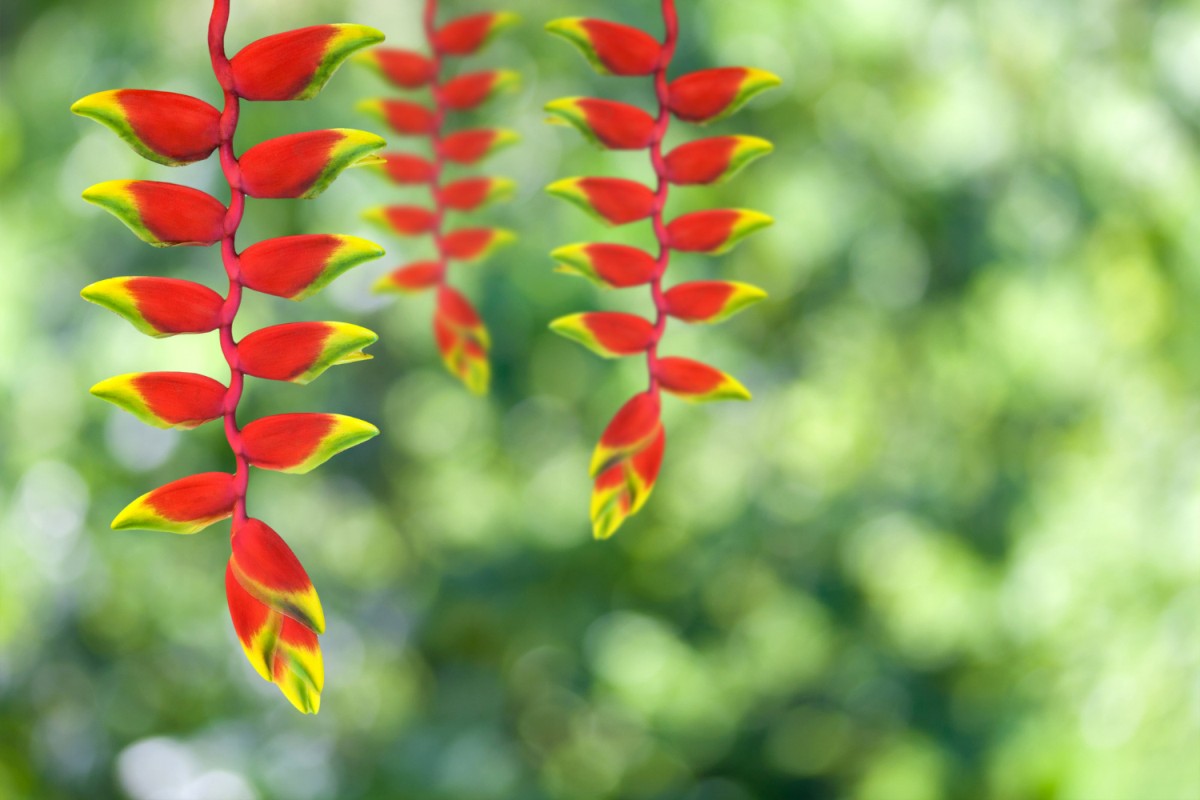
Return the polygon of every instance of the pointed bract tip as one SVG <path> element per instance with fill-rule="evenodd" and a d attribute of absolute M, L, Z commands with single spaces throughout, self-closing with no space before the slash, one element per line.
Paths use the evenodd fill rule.
<path fill-rule="evenodd" d="M 350 164 L 347 168 L 368 167 L 380 167 L 387 164 L 387 160 L 381 156 L 372 153 L 362 157 Z"/>
<path fill-rule="evenodd" d="M 544 29 L 549 32 L 561 35 L 567 32 L 573 31 L 577 29 L 580 21 L 585 18 L 577 16 L 573 16 L 551 20 L 545 23 Z"/>
<path fill-rule="evenodd" d="M 781 78 L 775 74 L 760 68 L 747 67 L 747 82 L 764 89 L 780 86 L 783 82 Z"/>
<path fill-rule="evenodd" d="M 70 107 L 70 111 L 78 116 L 92 117 L 106 108 L 110 108 L 116 104 L 116 96 L 119 90 L 106 90 L 88 95 L 75 101 Z"/>
<path fill-rule="evenodd" d="M 506 146 L 517 143 L 521 140 L 521 135 L 516 131 L 509 129 L 495 129 L 495 133 L 494 146 Z"/>
<path fill-rule="evenodd" d="M 382 105 L 382 101 L 378 99 L 364 99 L 357 102 L 354 107 L 355 111 L 378 117 L 383 117 Z"/>
<path fill-rule="evenodd" d="M 510 69 L 498 69 L 495 74 L 493 91 L 512 91 L 520 88 L 521 84 L 521 73 L 516 70 Z"/>
<path fill-rule="evenodd" d="M 124 179 L 106 181 L 92 185 L 84 190 L 81 195 L 85 201 L 102 206 L 113 201 L 124 192 L 126 187 L 134 181 Z"/>
<path fill-rule="evenodd" d="M 739 144 L 745 149 L 764 154 L 773 152 L 775 148 L 774 144 L 770 141 L 760 137 L 745 135 L 739 136 Z"/>
<path fill-rule="evenodd" d="M 573 177 L 558 180 L 546 186 L 543 191 L 555 196 L 562 196 L 566 194 L 574 195 L 579 193 L 578 186 L 578 182 L 580 178 Z"/>
<path fill-rule="evenodd" d="M 577 102 L 582 98 L 578 96 L 572 96 L 555 99 L 544 104 L 543 109 L 545 112 L 556 113 L 562 113 L 575 111 Z"/>
<path fill-rule="evenodd" d="M 773 225 L 775 221 L 773 217 L 764 213 L 752 210 L 740 209 L 741 218 L 739 221 L 739 227 L 754 229 L 755 230 Z"/>
<path fill-rule="evenodd" d="M 120 291 L 127 279 L 118 277 L 100 280 L 85 286 L 80 292 L 81 299 L 97 304 L 102 304 L 103 300 L 110 297 L 115 293 Z"/>
<path fill-rule="evenodd" d="M 507 246 L 514 243 L 518 240 L 518 235 L 513 230 L 505 228 L 495 228 L 492 242 L 491 244 L 492 248 L 498 248 Z"/>
<path fill-rule="evenodd" d="M 390 272 L 381 276 L 372 283 L 370 287 L 371 292 L 377 294 L 386 294 L 401 293 L 398 286 L 391 278 Z"/>
<path fill-rule="evenodd" d="M 521 22 L 521 17 L 518 13 L 509 11 L 496 12 L 493 22 L 493 30 L 496 31 L 515 26 Z"/>

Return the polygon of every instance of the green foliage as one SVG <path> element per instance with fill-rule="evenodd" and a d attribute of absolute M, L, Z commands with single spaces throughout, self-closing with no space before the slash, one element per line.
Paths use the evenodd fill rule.
<path fill-rule="evenodd" d="M 429 314 L 399 314 L 368 285 L 405 253 L 350 273 L 311 303 L 380 331 L 376 367 L 288 394 L 252 392 L 244 416 L 323 409 L 379 421 L 381 446 L 345 454 L 299 485 L 278 474 L 256 474 L 255 498 L 310 566 L 334 625 L 324 641 L 330 685 L 318 718 L 299 720 L 242 662 L 223 605 L 224 540 L 109 531 L 106 522 L 153 474 L 227 468 L 222 441 L 149 429 L 89 397 L 86 388 L 107 375 L 184 366 L 223 378 L 219 352 L 205 336 L 145 342 L 82 306 L 76 288 L 111 275 L 212 276 L 210 252 L 152 252 L 77 200 L 83 187 L 114 177 L 149 178 L 154 167 L 113 147 L 109 133 L 66 112 L 71 100 L 103 87 L 152 85 L 215 100 L 201 49 L 191 45 L 209 9 L 179 0 L 121 0 L 121 4 L 16 0 L 0 29 L 0 469 L 0 798 L 73 798 L 520 798 L 1190 800 L 1200 791 L 1196 702 L 1200 481 L 1200 256 L 1192 223 L 1200 206 L 1200 87 L 1195 78 L 1200 12 L 1189 5 L 1003 0 L 956 4 L 774 0 L 690 2 L 678 70 L 752 62 L 785 81 L 712 135 L 753 129 L 778 148 L 733 185 L 676 192 L 680 212 L 743 202 L 748 190 L 780 223 L 721 260 L 680 259 L 678 280 L 744 276 L 771 297 L 718 332 L 678 325 L 676 346 L 739 367 L 754 404 L 666 409 L 672 440 L 655 499 L 616 540 L 597 547 L 587 530 L 587 457 L 605 418 L 645 381 L 640 366 L 602 364 L 545 330 L 548 319 L 595 302 L 586 283 L 553 279 L 546 254 L 579 219 L 536 188 L 565 173 L 562 134 L 541 124 L 543 102 L 578 91 L 579 57 L 539 31 L 553 15 L 590 12 L 658 31 L 652 3 L 629 0 L 587 6 L 505 1 L 528 23 L 488 51 L 481 66 L 517 66 L 530 86 L 503 123 L 525 137 L 488 166 L 519 178 L 522 191 L 502 222 L 523 233 L 519 246 L 465 277 L 495 331 L 493 398 L 480 402 L 447 383 L 419 346 Z M 367 234 L 356 209 L 394 200 L 395 189 L 364 178 L 338 181 L 323 204 L 250 203 L 242 244 L 301 230 Z M 350 71 L 314 103 L 248 107 L 239 134 L 248 142 L 344 122 L 344 109 L 378 89 L 371 76 Z M 241 5 L 229 41 L 347 15 L 341 0 Z M 400 47 L 419 43 L 412 9 L 368 1 L 354 13 Z M 272 297 L 249 296 L 244 330 L 316 313 Z M 571 151 L 571 174 L 612 174 L 612 154 Z M 605 293 L 608 309 L 646 314 L 635 293 Z M 217 192 L 203 165 L 181 179 Z M 615 238 L 645 246 L 648 232 L 620 229 Z M 447 13 L 478 11 L 479 3 L 457 0 Z M 647 181 L 640 158 L 622 176 Z"/>

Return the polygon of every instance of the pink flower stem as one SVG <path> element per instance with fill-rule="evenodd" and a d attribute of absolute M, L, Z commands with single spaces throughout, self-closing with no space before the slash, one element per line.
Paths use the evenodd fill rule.
<path fill-rule="evenodd" d="M 654 84 L 659 107 L 650 148 L 651 162 L 657 178 L 657 183 L 652 216 L 653 229 L 659 246 L 657 265 L 650 282 L 651 292 L 656 312 L 655 326 L 647 354 L 647 364 L 649 376 L 649 391 L 657 401 L 660 389 L 657 373 L 658 345 L 665 332 L 667 321 L 666 303 L 662 287 L 662 280 L 669 265 L 670 253 L 664 215 L 669 186 L 662 150 L 662 143 L 670 123 L 667 71 L 675 52 L 678 35 L 678 20 L 674 0 L 662 0 L 662 11 L 665 29 L 665 37 L 654 75 Z"/>
<path fill-rule="evenodd" d="M 433 102 L 434 117 L 430 137 L 432 152 L 432 173 L 430 181 L 434 215 L 431 230 L 431 234 L 437 254 L 439 292 L 445 285 L 448 262 L 444 246 L 444 230 L 445 209 L 442 199 L 442 176 L 444 165 L 441 149 L 443 127 L 446 114 L 441 85 L 443 61 L 435 46 L 436 22 L 438 7 L 437 0 L 426 0 L 424 8 L 424 28 L 430 51 L 430 57 L 433 66 L 430 86 Z"/>
<path fill-rule="evenodd" d="M 235 244 L 236 233 L 244 215 L 245 201 L 241 168 L 233 150 L 233 141 L 239 117 L 239 98 L 234 88 L 232 68 L 223 46 L 230 12 L 230 0 L 214 0 L 208 33 L 208 41 L 213 69 L 224 95 L 224 104 L 219 123 L 219 154 L 223 173 L 230 188 L 230 201 L 225 218 L 221 243 L 222 260 L 229 282 L 229 292 L 221 308 L 219 333 L 222 352 L 230 369 L 230 382 L 223 401 L 224 430 L 236 464 L 234 483 L 233 532 L 247 519 L 246 501 L 249 473 L 241 432 L 237 424 L 236 413 L 244 389 L 244 374 L 231 328 L 240 307 L 243 286 L 241 281 L 239 256 Z"/>

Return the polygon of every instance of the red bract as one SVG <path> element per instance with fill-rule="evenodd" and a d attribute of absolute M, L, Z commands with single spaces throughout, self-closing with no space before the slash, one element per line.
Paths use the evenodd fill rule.
<path fill-rule="evenodd" d="M 667 240 L 671 248 L 682 251 L 718 254 L 726 252 L 748 235 L 773 223 L 772 219 L 766 215 L 754 211 L 734 209 L 721 209 L 685 214 L 671 221 L 667 227 Z"/>
<path fill-rule="evenodd" d="M 434 165 L 428 160 L 420 156 L 401 153 L 382 153 L 383 164 L 376 166 L 392 181 L 400 185 L 425 184 L 431 181 L 434 177 Z"/>
<path fill-rule="evenodd" d="M 571 202 L 598 219 L 613 225 L 620 225 L 648 218 L 654 211 L 655 193 L 644 185 L 631 180 L 615 178 L 590 177 L 565 179 L 549 185 L 546 191 Z"/>
<path fill-rule="evenodd" d="M 219 244 L 229 288 L 226 297 L 192 281 L 157 277 L 113 277 L 86 286 L 82 296 L 123 316 L 140 331 L 158 337 L 217 330 L 230 377 L 228 384 L 188 372 L 153 372 L 117 376 L 96 384 L 91 391 L 156 427 L 188 429 L 221 418 L 235 471 L 196 474 L 168 483 L 131 502 L 113 519 L 113 529 L 139 528 L 189 534 L 232 516 L 232 554 L 226 574 L 227 599 L 234 628 L 252 665 L 303 713 L 317 712 L 324 673 L 316 634 L 324 631 L 324 612 L 301 564 L 279 535 L 246 512 L 250 465 L 297 474 L 378 433 L 370 423 L 336 414 L 282 414 L 239 425 L 237 414 L 247 375 L 306 384 L 331 365 L 368 358 L 361 350 L 376 339 L 371 331 L 341 322 L 293 323 L 252 332 L 238 343 L 232 329 L 247 288 L 299 301 L 354 265 L 383 254 L 381 247 L 356 237 L 324 234 L 272 238 L 239 252 L 235 243 L 247 198 L 312 198 L 350 165 L 387 162 L 370 154 L 384 144 L 376 135 L 346 128 L 293 134 L 262 142 L 238 157 L 232 147 L 242 100 L 300 100 L 314 96 L 348 55 L 383 38 L 374 28 L 345 24 L 316 26 L 259 39 L 229 60 L 223 47 L 231 0 L 214 0 L 208 35 L 211 62 L 225 100 L 221 111 L 198 99 L 171 93 L 135 90 L 100 91 L 77 102 L 71 110 L 109 126 L 145 158 L 172 166 L 202 160 L 218 149 L 229 205 L 203 192 L 176 184 L 150 181 L 108 181 L 85 190 L 84 198 L 115 214 L 142 240 L 156 246 Z"/>
<path fill-rule="evenodd" d="M 442 185 L 439 194 L 442 206 L 456 211 L 469 212 L 495 201 L 508 199 L 515 193 L 516 184 L 508 178 L 466 178 Z"/>
<path fill-rule="evenodd" d="M 176 184 L 152 181 L 114 180 L 92 186 L 83 192 L 84 199 L 105 209 L 122 221 L 137 236 L 151 245 L 161 247 L 186 245 L 209 246 L 222 239 L 226 207 L 215 198 L 201 191 Z"/>
<path fill-rule="evenodd" d="M 125 507 L 113 520 L 112 529 L 145 529 L 184 534 L 195 533 L 216 522 L 230 516 L 233 512 L 237 494 L 233 474 L 213 472 L 189 476 L 169 483 L 143 495 Z"/>
<path fill-rule="evenodd" d="M 80 292 L 84 299 L 110 309 L 130 321 L 141 332 L 159 338 L 186 333 L 205 333 L 218 328 L 223 298 L 211 289 L 193 282 L 179 279 L 144 277 L 124 277 L 104 280 L 90 285 Z"/>
<path fill-rule="evenodd" d="M 335 129 L 293 134 L 265 141 L 248 149 L 240 158 L 244 191 L 252 197 L 277 199 L 298 198 L 310 199 L 318 195 L 345 169 L 373 158 L 370 154 L 385 145 L 384 139 L 366 132 L 343 129 Z"/>
<path fill-rule="evenodd" d="M 678 185 L 708 184 L 725 180 L 731 177 L 752 161 L 773 151 L 771 143 L 757 137 L 745 136 L 722 136 L 690 142 L 675 149 L 665 157 L 666 177 L 672 183 Z"/>
<path fill-rule="evenodd" d="M 378 337 L 372 332 L 359 326 L 338 322 L 298 322 L 271 326 L 248 334 L 237 346 L 238 360 L 244 373 L 260 378 L 305 384 L 310 382 L 332 366 L 372 358 L 362 350 L 376 341 Z"/>
<path fill-rule="evenodd" d="M 754 96 L 780 84 L 780 80 L 772 74 L 763 70 L 739 67 L 704 70 L 686 75 L 673 81 L 669 87 L 669 105 L 671 112 L 681 119 L 695 122 L 708 123 L 722 119 L 733 113 Z"/>
<path fill-rule="evenodd" d="M 446 260 L 475 261 L 486 258 L 497 249 L 515 241 L 515 235 L 505 229 L 487 228 L 467 228 L 448 232 L 443 238 L 441 250 Z"/>
<path fill-rule="evenodd" d="M 384 78 L 399 88 L 406 89 L 420 89 L 431 81 L 436 71 L 436 67 L 433 60 L 422 54 L 410 50 L 376 47 L 363 53 L 356 59 L 375 70 Z"/>
<path fill-rule="evenodd" d="M 435 261 L 422 261 L 400 267 L 383 276 L 376 284 L 374 288 L 379 292 L 414 293 L 437 286 L 441 279 L 442 265 Z"/>
<path fill-rule="evenodd" d="M 149 372 L 116 376 L 102 381 L 91 388 L 91 393 L 124 409 L 148 424 L 162 428 L 190 429 L 222 416 L 227 387 L 211 378 L 201 375 L 183 372 Z"/>
<path fill-rule="evenodd" d="M 695 323 L 712 323 L 722 321 L 748 306 L 765 299 L 767 293 L 749 284 L 730 281 L 695 281 L 676 285 L 664 294 L 665 311 L 672 317 Z"/>
<path fill-rule="evenodd" d="M 207 158 L 218 146 L 220 112 L 213 106 L 196 98 L 176 93 L 145 90 L 122 89 L 99 92 L 81 99 L 71 106 L 71 112 L 91 118 L 111 128 L 140 155 L 150 160 L 170 166 L 178 166 Z"/>
<path fill-rule="evenodd" d="M 549 121 L 567 123 L 580 131 L 587 139 L 600 147 L 617 150 L 640 150 L 649 147 L 654 139 L 656 127 L 654 118 L 639 108 L 625 103 L 592 98 L 562 98 L 546 104 L 545 110 L 554 115 Z"/>
<path fill-rule="evenodd" d="M 757 93 L 780 82 L 764 71 L 738 67 L 700 71 L 668 83 L 667 70 L 677 46 L 678 21 L 674 0 L 661 0 L 666 35 L 662 44 L 644 32 L 621 24 L 582 18 L 567 18 L 547 23 L 547 29 L 576 45 L 598 72 L 625 76 L 653 75 L 658 109 L 657 118 L 624 103 L 575 96 L 550 102 L 544 107 L 558 120 L 574 126 L 591 142 L 610 149 L 647 150 L 658 181 L 655 190 L 627 179 L 586 177 L 561 180 L 547 187 L 549 192 L 570 201 L 605 223 L 620 225 L 649 218 L 658 243 L 658 256 L 624 245 L 585 243 L 556 248 L 552 255 L 562 271 L 584 276 L 604 286 L 621 288 L 649 283 L 655 310 L 655 320 L 614 312 L 573 314 L 554 320 L 550 328 L 606 357 L 645 353 L 650 380 L 649 389 L 626 403 L 606 429 L 593 455 L 592 474 L 595 479 L 590 512 L 595 538 L 608 538 L 647 501 L 656 480 L 666 444 L 660 416 L 660 392 L 664 390 L 691 400 L 749 399 L 749 393 L 736 380 L 711 366 L 683 358 L 659 356 L 659 346 L 670 317 L 694 323 L 716 323 L 766 296 L 753 285 L 728 281 L 697 281 L 665 290 L 662 284 L 673 250 L 721 254 L 752 232 L 770 223 L 770 217 L 749 210 L 700 211 L 668 220 L 663 216 L 670 185 L 708 184 L 728 178 L 752 160 L 771 151 L 771 144 L 751 136 L 716 137 L 682 145 L 664 156 L 662 145 L 672 114 L 681 119 L 707 123 L 729 115 Z"/>
<path fill-rule="evenodd" d="M 551 255 L 559 264 L 559 271 L 586 277 L 598 283 L 615 288 L 625 288 L 651 282 L 658 266 L 657 260 L 646 252 L 630 246 L 604 243 L 584 243 L 557 248 Z"/>
<path fill-rule="evenodd" d="M 376 282 L 374 291 L 407 294 L 431 288 L 439 289 L 433 325 L 435 342 L 448 370 L 459 378 L 473 393 L 486 393 L 490 378 L 487 331 L 470 302 L 447 284 L 450 262 L 480 260 L 514 237 L 505 230 L 486 228 L 447 230 L 446 215 L 448 211 L 472 212 L 496 200 L 508 199 L 516 189 L 512 181 L 502 178 L 468 177 L 446 183 L 443 170 L 446 163 L 473 164 L 516 139 L 515 134 L 499 129 L 470 129 L 449 133 L 445 130 L 448 114 L 475 108 L 502 90 L 517 85 L 517 74 L 509 70 L 474 71 L 448 78 L 444 70 L 448 56 L 465 56 L 480 50 L 496 33 L 517 21 L 515 15 L 503 13 L 480 13 L 437 26 L 437 1 L 425 0 L 423 28 L 431 56 L 408 53 L 368 64 L 402 90 L 428 85 L 433 107 L 408 100 L 365 100 L 358 105 L 363 110 L 377 115 L 402 134 L 428 136 L 432 158 L 389 153 L 381 171 L 396 184 L 428 184 L 431 196 L 430 205 L 390 205 L 368 209 L 364 216 L 400 236 L 430 235 L 436 252 L 433 259 L 394 269 Z"/>
<path fill-rule="evenodd" d="M 574 340 L 603 357 L 612 357 L 632 355 L 646 351 L 653 342 L 655 334 L 654 326 L 650 321 L 636 315 L 619 312 L 592 312 L 561 317 L 552 323 L 551 328 L 562 336 Z"/>
<path fill-rule="evenodd" d="M 501 129 L 471 129 L 448 134 L 435 144 L 436 151 L 444 160 L 458 164 L 472 165 L 502 148 L 513 144 L 519 140 L 519 136 L 514 132 Z"/>
<path fill-rule="evenodd" d="M 461 75 L 448 81 L 440 87 L 440 101 L 444 109 L 454 111 L 470 110 L 478 106 L 497 93 L 513 88 L 517 85 L 519 78 L 517 73 L 507 70 L 492 70 Z"/>
<path fill-rule="evenodd" d="M 357 109 L 378 118 L 389 126 L 394 132 L 408 136 L 425 136 L 430 134 L 438 123 L 435 114 L 425 107 L 414 102 L 395 100 L 367 100 L 358 104 Z"/>
<path fill-rule="evenodd" d="M 447 369 L 461 380 L 470 391 L 480 394 L 486 391 L 489 375 L 487 352 L 490 345 L 489 335 L 473 305 L 460 293 L 448 286 L 443 285 L 439 289 L 433 324 L 433 331 L 436 344 Z"/>
<path fill-rule="evenodd" d="M 654 375 L 664 390 L 674 393 L 694 401 L 724 400 L 729 399 L 750 400 L 750 394 L 741 384 L 730 376 L 710 366 L 690 359 L 675 357 L 665 357 L 658 360 L 654 368 Z"/>
<path fill-rule="evenodd" d="M 312 26 L 269 36 L 249 44 L 229 61 L 232 72 L 231 85 L 222 87 L 235 92 L 242 99 L 256 101 L 308 100 L 316 95 L 344 60 L 357 51 L 383 40 L 383 34 L 374 28 L 350 23 Z"/>
<path fill-rule="evenodd" d="M 381 257 L 385 251 L 375 243 L 349 235 L 314 234 L 283 237 L 267 240 L 250 246 L 241 255 L 241 280 L 245 286 L 260 292 L 294 300 L 301 300 L 318 291 L 347 270 L 362 263 Z"/>
<path fill-rule="evenodd" d="M 435 30 L 427 22 L 426 29 L 428 38 L 434 51 L 443 55 L 464 56 L 474 54 L 489 43 L 498 33 L 515 24 L 519 20 L 515 14 L 504 12 L 486 12 L 467 16 L 454 20 Z M 427 5 L 427 20 L 430 18 Z"/>
<path fill-rule="evenodd" d="M 640 76 L 652 74 L 657 66 L 662 50 L 660 43 L 644 31 L 627 25 L 594 19 L 576 18 L 564 18 L 547 23 L 546 29 L 568 40 L 578 48 L 599 73 L 625 76 Z"/>
<path fill-rule="evenodd" d="M 431 232 L 438 222 L 435 212 L 421 206 L 403 205 L 383 206 L 369 209 L 364 212 L 364 217 L 401 236 L 415 236 Z"/>
<path fill-rule="evenodd" d="M 247 424 L 243 430 L 246 456 L 250 464 L 260 468 L 292 473 L 306 473 L 331 457 L 378 434 L 378 429 L 369 423 L 347 416 L 332 414 L 299 413 L 264 417 Z"/>

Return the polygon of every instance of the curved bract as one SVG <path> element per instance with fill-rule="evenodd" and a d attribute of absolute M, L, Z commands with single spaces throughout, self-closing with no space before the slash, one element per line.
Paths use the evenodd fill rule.
<path fill-rule="evenodd" d="M 489 343 L 486 327 L 469 299 L 447 282 L 451 262 L 482 260 L 515 237 L 507 230 L 484 228 L 449 228 L 449 213 L 470 213 L 513 196 L 516 184 L 507 178 L 475 177 L 447 180 L 447 164 L 472 165 L 518 138 L 510 131 L 486 128 L 446 132 L 447 115 L 473 109 L 519 84 L 519 73 L 503 69 L 466 72 L 450 78 L 444 73 L 449 57 L 474 55 L 499 33 L 517 22 L 516 14 L 483 11 L 437 26 L 437 0 L 426 0 L 423 21 L 428 54 L 382 47 L 356 59 L 399 90 L 429 89 L 431 105 L 410 100 L 385 98 L 360 101 L 358 108 L 379 120 L 398 134 L 429 139 L 429 156 L 398 152 L 383 153 L 377 172 L 396 185 L 429 187 L 429 204 L 395 204 L 366 209 L 364 217 L 396 236 L 432 238 L 434 257 L 396 267 L 373 284 L 374 292 L 410 295 L 428 290 L 438 291 L 433 322 L 434 339 L 446 368 L 473 393 L 486 394 L 490 382 Z"/>
<path fill-rule="evenodd" d="M 554 20 L 545 28 L 572 43 L 601 75 L 652 76 L 658 106 L 656 116 L 627 103 L 587 97 L 566 97 L 545 104 L 551 121 L 573 126 L 591 143 L 605 149 L 647 151 L 658 182 L 654 189 L 624 178 L 571 177 L 551 184 L 546 191 L 569 202 L 603 223 L 620 226 L 649 218 L 659 247 L 656 256 L 625 244 L 582 243 L 563 246 L 551 252 L 559 271 L 582 276 L 608 289 L 649 285 L 656 316 L 653 320 L 615 311 L 566 315 L 551 323 L 551 329 L 604 357 L 645 356 L 650 386 L 621 407 L 603 434 L 593 456 L 591 516 L 595 538 L 606 539 L 645 504 L 655 484 L 665 448 L 660 396 L 662 390 L 690 401 L 750 400 L 750 392 L 732 376 L 697 360 L 658 354 L 669 318 L 700 324 L 719 323 L 767 296 L 760 288 L 736 281 L 693 281 L 665 289 L 662 283 L 673 252 L 723 254 L 752 233 L 772 223 L 769 216 L 747 209 L 719 209 L 693 212 L 669 220 L 664 216 L 670 185 L 706 185 L 726 180 L 773 149 L 771 143 L 753 136 L 721 136 L 685 143 L 664 155 L 663 143 L 672 115 L 681 120 L 705 124 L 728 117 L 756 95 L 779 84 L 779 79 L 763 70 L 735 67 L 702 70 L 668 81 L 667 72 L 677 46 L 678 20 L 674 0 L 661 0 L 666 34 L 662 43 L 642 31 L 620 23 L 576 17 Z"/>
<path fill-rule="evenodd" d="M 264 37 L 228 59 L 223 45 L 231 0 L 214 0 L 208 35 L 213 70 L 225 97 L 222 110 L 196 98 L 165 92 L 126 89 L 97 92 L 74 103 L 72 111 L 109 127 L 145 158 L 171 167 L 203 160 L 218 150 L 230 202 L 172 182 L 112 180 L 86 189 L 84 198 L 112 213 L 144 241 L 155 246 L 219 246 L 230 290 L 224 296 L 196 282 L 164 277 L 112 277 L 86 286 L 81 296 L 126 318 L 138 331 L 156 337 L 217 331 L 229 374 L 228 384 L 190 372 L 149 372 L 117 376 L 97 383 L 90 391 L 155 427 L 190 429 L 221 418 L 235 471 L 194 474 L 162 485 L 131 502 L 112 520 L 113 529 L 148 529 L 189 535 L 230 517 L 232 554 L 226 570 L 226 595 L 233 626 L 252 666 L 304 713 L 317 713 L 324 677 L 318 637 L 326 623 L 316 591 L 293 551 L 273 529 L 247 513 L 249 467 L 301 474 L 379 433 L 372 424 L 339 414 L 280 414 L 240 424 L 237 417 L 247 375 L 304 384 L 331 366 L 370 358 L 362 350 L 377 338 L 370 330 L 342 322 L 301 322 L 267 327 L 235 341 L 232 330 L 246 289 L 298 301 L 313 294 L 349 268 L 384 254 L 378 245 L 350 235 L 312 234 L 269 239 L 238 252 L 236 238 L 248 197 L 266 199 L 315 198 L 348 167 L 385 162 L 374 154 L 385 142 L 364 130 L 336 129 L 289 134 L 257 144 L 238 157 L 233 148 L 241 100 L 301 100 L 313 97 L 349 55 L 384 38 L 378 30 L 356 24 L 321 25 Z"/>

